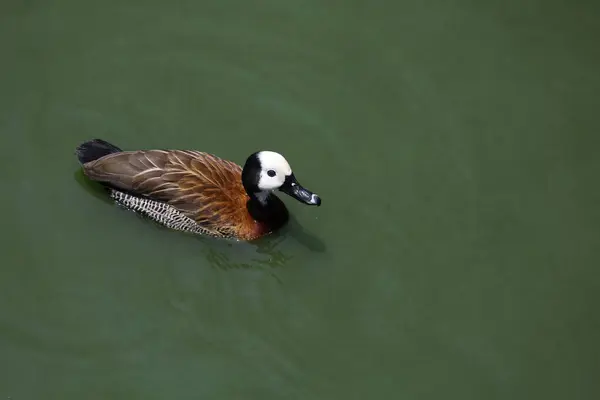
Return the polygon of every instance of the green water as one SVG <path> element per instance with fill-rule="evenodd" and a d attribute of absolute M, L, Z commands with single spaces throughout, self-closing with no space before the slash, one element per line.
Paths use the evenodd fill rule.
<path fill-rule="evenodd" d="M 53 1 L 3 1 L 0 7 L 0 127 L 3 227 L 0 257 L 0 399 L 26 400 L 49 399 L 600 399 L 600 316 L 600 193 L 599 180 L 600 5 L 591 1 L 315 1 Z M 100 136 L 124 148 L 186 148 L 211 152 L 242 164 L 253 150 L 278 150 L 288 158 L 300 182 L 323 197 L 321 208 L 309 208 L 284 197 L 295 219 L 280 233 L 252 244 L 222 242 L 168 231 L 114 206 L 82 178 L 72 151 L 82 140 Z"/>

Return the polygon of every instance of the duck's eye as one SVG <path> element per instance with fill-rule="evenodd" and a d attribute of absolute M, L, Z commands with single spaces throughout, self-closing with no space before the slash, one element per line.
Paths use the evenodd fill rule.
<path fill-rule="evenodd" d="M 272 170 L 268 170 L 267 173 L 269 177 L 274 177 L 276 175 L 276 171 Z"/>

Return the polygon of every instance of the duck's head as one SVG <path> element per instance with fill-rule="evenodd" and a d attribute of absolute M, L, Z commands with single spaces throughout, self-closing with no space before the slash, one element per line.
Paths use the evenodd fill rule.
<path fill-rule="evenodd" d="M 255 198 L 263 204 L 266 204 L 268 197 L 274 190 L 278 190 L 289 195 L 297 200 L 306 204 L 320 206 L 321 202 L 320 197 L 300 185 L 295 177 L 289 164 L 285 158 L 280 154 L 272 151 L 261 151 L 253 154 L 247 159 L 242 172 L 242 182 L 245 189 L 249 196 Z"/>

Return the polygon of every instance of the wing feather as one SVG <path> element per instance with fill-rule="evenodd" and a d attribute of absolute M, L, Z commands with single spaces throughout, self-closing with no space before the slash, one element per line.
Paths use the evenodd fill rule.
<path fill-rule="evenodd" d="M 244 221 L 246 210 L 245 204 L 247 199 L 241 180 L 241 167 L 233 162 L 221 159 L 211 154 L 196 151 L 166 150 L 149 150 L 115 153 L 84 165 L 84 171 L 90 178 L 128 192 L 165 202 L 177 208 L 189 217 L 212 229 L 231 230 L 237 221 Z"/>

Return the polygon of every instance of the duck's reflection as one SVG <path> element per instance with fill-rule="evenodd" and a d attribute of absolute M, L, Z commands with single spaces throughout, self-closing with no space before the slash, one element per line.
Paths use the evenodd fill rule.
<path fill-rule="evenodd" d="M 291 215 L 287 226 L 282 229 L 281 233 L 286 235 L 292 238 L 302 245 L 308 249 L 313 252 L 325 252 L 326 248 L 325 244 L 320 238 L 316 236 L 311 232 L 304 229 L 304 228 L 298 221 L 294 215 Z"/>
<path fill-rule="evenodd" d="M 251 269 L 270 270 L 285 267 L 293 257 L 289 248 L 286 252 L 286 243 L 293 241 L 299 243 L 301 247 L 311 252 L 325 252 L 326 246 L 322 240 L 303 228 L 301 224 L 293 216 L 284 229 L 255 241 L 249 242 L 229 242 L 223 246 L 224 241 L 217 239 L 206 239 L 213 243 L 205 247 L 206 257 L 212 267 L 223 269 Z"/>

